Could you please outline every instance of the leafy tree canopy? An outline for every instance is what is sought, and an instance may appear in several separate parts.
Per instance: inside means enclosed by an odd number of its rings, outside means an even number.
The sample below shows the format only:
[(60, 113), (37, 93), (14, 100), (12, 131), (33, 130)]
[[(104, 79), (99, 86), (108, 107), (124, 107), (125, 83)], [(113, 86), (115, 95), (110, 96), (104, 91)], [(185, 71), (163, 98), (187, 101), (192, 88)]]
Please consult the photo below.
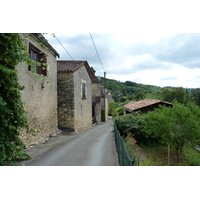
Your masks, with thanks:
[(143, 130), (150, 138), (156, 142), (167, 144), (171, 144), (175, 148), (177, 152), (177, 160), (179, 160), (179, 155), (182, 151), (184, 145), (189, 142), (195, 144), (200, 140), (200, 123), (198, 119), (200, 115), (200, 108), (193, 103), (189, 103), (185, 106), (179, 103), (175, 103), (173, 107), (171, 108), (163, 106), (157, 109), (153, 112), (148, 112), (144, 117), (144, 126)]

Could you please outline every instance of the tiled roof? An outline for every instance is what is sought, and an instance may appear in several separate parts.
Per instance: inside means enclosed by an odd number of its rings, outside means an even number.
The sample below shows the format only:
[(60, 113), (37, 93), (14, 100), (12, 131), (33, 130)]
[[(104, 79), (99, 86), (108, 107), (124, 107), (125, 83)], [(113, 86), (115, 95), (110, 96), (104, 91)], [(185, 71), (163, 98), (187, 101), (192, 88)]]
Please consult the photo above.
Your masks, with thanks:
[(58, 56), (59, 59), (60, 57), (60, 56), (56, 50), (51, 46), (45, 38), (44, 36), (39, 33), (31, 33), (31, 37), (32, 36), (41, 42), (47, 47), (57, 56)]
[(144, 99), (140, 101), (133, 101), (123, 106), (124, 109), (130, 112), (141, 109), (141, 108), (148, 107), (148, 106), (160, 103), (171, 105), (173, 104), (160, 100), (148, 99)]
[(99, 81), (97, 77), (95, 76), (95, 72), (96, 72), (92, 67), (88, 67), (86, 68), (91, 79), (92, 83), (99, 83)]
[(57, 63), (58, 68), (57, 66), (58, 73), (59, 72), (74, 72), (80, 68), (80, 67), (85, 66), (85, 67), (92, 82), (93, 83), (99, 83), (99, 81), (97, 77), (95, 75), (95, 70), (91, 67), (89, 65), (87, 61), (72, 61), (62, 60), (58, 60)]
[(84, 66), (85, 62), (88, 62), (86, 61), (74, 61), (58, 60), (57, 62), (57, 66), (58, 72), (74, 72), (80, 68), (80, 67)]

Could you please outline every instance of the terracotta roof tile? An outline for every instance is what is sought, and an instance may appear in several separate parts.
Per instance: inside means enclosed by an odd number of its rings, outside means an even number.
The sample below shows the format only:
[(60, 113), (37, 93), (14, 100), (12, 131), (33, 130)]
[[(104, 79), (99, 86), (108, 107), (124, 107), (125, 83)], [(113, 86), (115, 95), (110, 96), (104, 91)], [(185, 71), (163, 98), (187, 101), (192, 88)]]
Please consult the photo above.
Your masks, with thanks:
[(63, 61), (65, 60), (61, 61), (60, 60), (58, 61), (57, 62), (57, 68), (58, 72), (74, 72), (84, 65), (84, 63), (87, 61), (65, 61), (67, 60)]
[(133, 101), (123, 106), (124, 109), (130, 112), (141, 109), (142, 108), (152, 105), (160, 103), (164, 103), (167, 104), (172, 105), (171, 103), (160, 100), (148, 99), (144, 99), (140, 101)]
[(64, 60), (60, 60), (58, 61), (57, 62), (57, 68), (58, 72), (74, 72), (80, 68), (80, 67), (85, 66), (85, 67), (92, 82), (93, 83), (99, 83), (99, 81), (97, 77), (95, 75), (95, 70), (91, 67), (89, 65), (87, 61), (70, 61)]

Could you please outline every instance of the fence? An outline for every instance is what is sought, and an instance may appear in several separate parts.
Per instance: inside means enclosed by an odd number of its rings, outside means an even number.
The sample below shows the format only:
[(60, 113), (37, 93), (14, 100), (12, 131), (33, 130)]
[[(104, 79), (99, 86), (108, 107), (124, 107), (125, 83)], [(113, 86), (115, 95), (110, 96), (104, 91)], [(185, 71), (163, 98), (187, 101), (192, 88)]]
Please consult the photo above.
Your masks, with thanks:
[(117, 128), (116, 124), (114, 121), (114, 125), (115, 139), (116, 147), (118, 155), (119, 163), (122, 166), (134, 166), (138, 165), (137, 161), (130, 158), (130, 156), (126, 147), (125, 141), (123, 139), (120, 135), (120, 133)]

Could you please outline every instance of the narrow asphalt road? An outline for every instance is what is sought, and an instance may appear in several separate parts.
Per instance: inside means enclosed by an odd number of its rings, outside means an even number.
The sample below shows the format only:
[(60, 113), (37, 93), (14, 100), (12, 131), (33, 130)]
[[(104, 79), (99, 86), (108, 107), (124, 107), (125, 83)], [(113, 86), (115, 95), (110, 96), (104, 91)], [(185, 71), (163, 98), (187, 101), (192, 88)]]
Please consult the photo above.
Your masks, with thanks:
[[(99, 125), (95, 126), (89, 130), (83, 132), (75, 137), (71, 140), (60, 144), (49, 150), (42, 155), (38, 161), (37, 159), (29, 164), (32, 166), (114, 166), (118, 165), (118, 161), (115, 144), (114, 140), (113, 125), (112, 120), (107, 121), (109, 122)], [(68, 137), (70, 136), (65, 136)]]

